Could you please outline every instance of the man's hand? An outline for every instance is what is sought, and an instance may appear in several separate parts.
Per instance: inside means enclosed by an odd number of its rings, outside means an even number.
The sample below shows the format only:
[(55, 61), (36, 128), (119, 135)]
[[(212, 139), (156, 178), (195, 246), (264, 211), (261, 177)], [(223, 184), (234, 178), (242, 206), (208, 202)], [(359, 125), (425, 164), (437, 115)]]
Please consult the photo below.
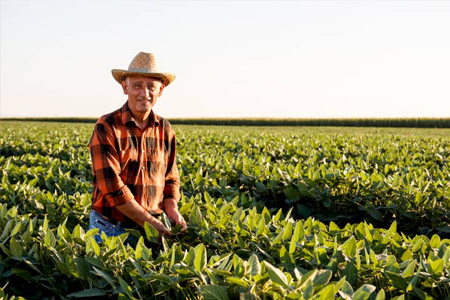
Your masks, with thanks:
[(183, 231), (187, 229), (187, 225), (184, 219), (180, 213), (179, 214), (178, 208), (177, 201), (173, 199), (165, 199), (164, 202), (164, 210), (166, 214), (169, 218), (170, 219), (174, 221), (176, 226), (177, 225), (179, 224), (183, 227)]
[(133, 200), (126, 203), (117, 207), (117, 209), (125, 215), (136, 223), (143, 228), (145, 228), (145, 221), (151, 225), (156, 228), (161, 236), (163, 235), (170, 236), (171, 232), (166, 228), (162, 222), (152, 216), (147, 212), (138, 204), (136, 200)]
[[(150, 215), (150, 220), (145, 221), (157, 229), (160, 235), (163, 236), (163, 235), (167, 236), (171, 236), (171, 233), (165, 226), (162, 222)], [(143, 227), (144, 229), (145, 227), (145, 223)]]

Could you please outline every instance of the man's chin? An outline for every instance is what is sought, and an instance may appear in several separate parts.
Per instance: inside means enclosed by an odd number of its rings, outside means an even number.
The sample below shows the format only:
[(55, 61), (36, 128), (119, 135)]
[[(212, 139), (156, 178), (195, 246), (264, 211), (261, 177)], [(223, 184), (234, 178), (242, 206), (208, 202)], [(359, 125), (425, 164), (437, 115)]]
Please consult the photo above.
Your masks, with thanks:
[(150, 105), (146, 105), (144, 106), (140, 106), (136, 109), (140, 112), (143, 113), (150, 111), (152, 108), (152, 106)]

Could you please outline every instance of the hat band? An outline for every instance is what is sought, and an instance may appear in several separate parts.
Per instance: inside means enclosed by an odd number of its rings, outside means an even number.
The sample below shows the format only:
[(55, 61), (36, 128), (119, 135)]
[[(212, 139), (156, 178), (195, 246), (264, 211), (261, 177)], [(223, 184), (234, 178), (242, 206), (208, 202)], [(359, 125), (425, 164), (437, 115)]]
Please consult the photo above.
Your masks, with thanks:
[(160, 72), (156, 70), (152, 70), (145, 68), (129, 68), (128, 71), (131, 72), (145, 73), (149, 73)]

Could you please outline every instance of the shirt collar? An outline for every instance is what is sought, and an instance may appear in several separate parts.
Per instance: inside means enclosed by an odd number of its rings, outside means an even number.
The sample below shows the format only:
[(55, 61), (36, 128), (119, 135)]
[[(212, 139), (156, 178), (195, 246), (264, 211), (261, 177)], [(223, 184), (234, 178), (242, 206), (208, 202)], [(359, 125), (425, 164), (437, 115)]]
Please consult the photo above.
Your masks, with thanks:
[[(137, 123), (133, 116), (131, 111), (128, 105), (128, 100), (122, 107), (121, 111), (122, 113), (122, 122), (124, 125), (130, 122), (134, 123), (137, 127)], [(149, 118), (149, 122), (150, 126), (158, 126), (160, 122), (160, 116), (159, 116), (152, 111), (154, 110), (151, 110)]]

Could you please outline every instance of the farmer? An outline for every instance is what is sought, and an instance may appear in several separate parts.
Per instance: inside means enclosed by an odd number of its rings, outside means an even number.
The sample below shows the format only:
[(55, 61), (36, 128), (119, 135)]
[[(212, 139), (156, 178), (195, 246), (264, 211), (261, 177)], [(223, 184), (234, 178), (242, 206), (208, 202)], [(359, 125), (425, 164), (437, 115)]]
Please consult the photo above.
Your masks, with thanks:
[[(180, 181), (176, 161), (176, 143), (175, 134), (169, 121), (154, 113), (152, 109), (165, 88), (175, 79), (175, 74), (159, 72), (153, 53), (140, 52), (132, 61), (127, 70), (112, 69), (112, 75), (121, 86), (128, 98), (122, 107), (101, 117), (96, 124), (89, 145), (93, 168), (93, 194), (89, 228), (100, 228), (99, 234), (103, 231), (108, 236), (116, 236), (124, 233), (126, 228), (143, 228), (146, 222), (155, 227), (161, 236), (172, 234), (157, 217), (164, 213), (176, 224), (181, 224), (185, 229), (187, 224), (177, 209), (180, 196)], [(95, 235), (97, 242), (101, 241), (101, 235)]]

